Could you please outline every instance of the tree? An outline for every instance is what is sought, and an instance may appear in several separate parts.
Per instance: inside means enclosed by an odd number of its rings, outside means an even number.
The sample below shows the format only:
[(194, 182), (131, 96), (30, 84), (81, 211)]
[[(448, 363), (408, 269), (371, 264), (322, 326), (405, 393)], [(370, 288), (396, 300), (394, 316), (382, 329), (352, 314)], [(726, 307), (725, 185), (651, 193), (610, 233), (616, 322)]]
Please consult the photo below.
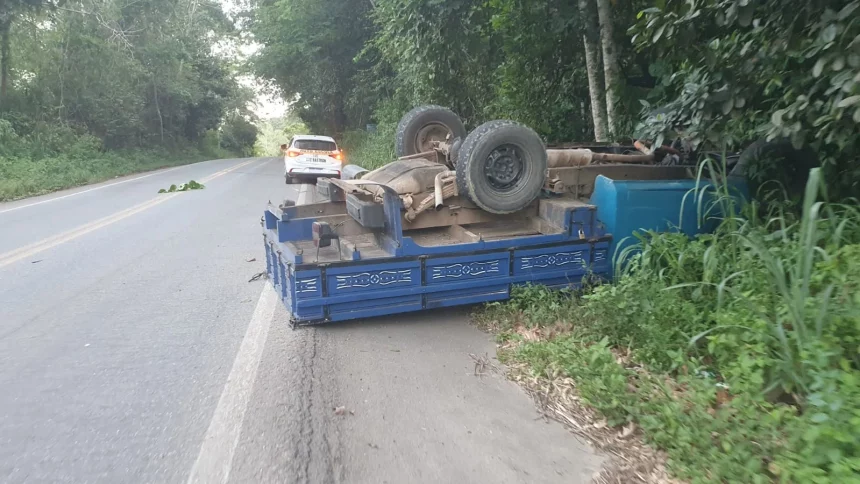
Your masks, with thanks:
[(608, 140), (607, 131), (607, 126), (604, 82), (602, 74), (599, 43), (600, 35), (598, 29), (599, 22), (595, 12), (593, 2), (589, 0), (579, 0), (587, 74), (588, 76), (592, 116), (594, 124), (594, 133), (596, 141), (604, 141)]
[(374, 40), (374, 46), (381, 52), (383, 59), (392, 65), (396, 74), (398, 92), (411, 105), (431, 103), (448, 106), (465, 119), (468, 124), (474, 124), (484, 118), (484, 109), (492, 102), (494, 73), (500, 62), (499, 41), (503, 40), (492, 28), (492, 3), (481, 0), (453, 0), (434, 2), (419, 0), (377, 0), (374, 15), (379, 31)]
[(374, 24), (371, 18), (371, 1), (356, 2), (345, 0), (263, 0), (257, 5), (251, 26), (255, 39), (262, 47), (251, 62), (256, 74), (277, 86), (287, 100), (295, 102), (295, 112), (315, 131), (337, 134), (349, 127), (357, 127), (368, 120), (376, 100), (371, 95), (364, 99), (353, 95), (354, 90), (364, 88), (355, 81), (361, 71), (370, 67), (365, 60), (356, 59), (373, 33)]
[(10, 38), (11, 56), (15, 61), (16, 82), (9, 84), (5, 118), (14, 123), (17, 132), (24, 134), (40, 129), (96, 135), (108, 149), (144, 146), (183, 146), (218, 128), (227, 113), (236, 110), (236, 103), (248, 103), (236, 80), (238, 69), (227, 56), (213, 53), (213, 46), (234, 36), (233, 25), (217, 7), (195, 9), (193, 0), (149, 0), (145, 2), (128, 2), (124, 0), (80, 0), (18, 15)]
[(550, 0), (539, 2), (524, 2), (520, 0), (495, 0), (493, 4), (492, 25), (494, 40), (502, 48), (498, 55), (500, 62), (492, 76), (488, 76), (494, 86), (493, 97), (488, 103), (484, 113), (484, 119), (513, 119), (532, 127), (550, 142), (563, 142), (593, 138), (588, 103), (589, 92), (582, 47), (582, 35), (577, 5), (567, 0)]
[(825, 162), (832, 193), (841, 188), (843, 194), (856, 194), (860, 189), (860, 165), (855, 161), (860, 154), (860, 46), (859, 0), (764, 0), (757, 2), (741, 0), (710, 0), (693, 3), (671, 0), (645, 10), (631, 30), (636, 48), (652, 57), (652, 71), (659, 77), (659, 88), (653, 92), (638, 130), (641, 136), (653, 139), (682, 136), (699, 145), (730, 149), (740, 148), (761, 137), (789, 139), (796, 147), (811, 145)]
[(621, 107), (619, 103), (619, 92), (622, 87), (619, 62), (617, 52), (610, 0), (596, 0), (599, 21), (605, 83), (607, 123), (610, 136), (618, 136), (619, 111)]
[(17, 16), (23, 12), (39, 10), (45, 6), (50, 5), (49, 0), (0, 0), (0, 110), (4, 109), (8, 88), (9, 77), (11, 44), (11, 28)]
[(258, 128), (246, 117), (237, 113), (233, 113), (226, 118), (222, 126), (222, 132), (221, 143), (222, 147), (243, 156), (250, 156), (253, 152), (254, 148), (259, 132)]

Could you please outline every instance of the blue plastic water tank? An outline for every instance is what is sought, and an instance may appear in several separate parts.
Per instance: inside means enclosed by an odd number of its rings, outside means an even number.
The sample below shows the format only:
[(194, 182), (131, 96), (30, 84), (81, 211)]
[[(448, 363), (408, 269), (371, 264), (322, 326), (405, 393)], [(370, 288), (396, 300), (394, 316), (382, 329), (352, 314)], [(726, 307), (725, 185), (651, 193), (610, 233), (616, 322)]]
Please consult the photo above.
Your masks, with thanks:
[[(652, 230), (660, 232), (682, 232), (691, 237), (697, 234), (711, 232), (715, 229), (719, 222), (713, 218), (723, 215), (714, 204), (714, 184), (703, 182), (698, 183), (694, 180), (680, 180), (648, 181), (614, 180), (598, 175), (590, 202), (597, 207), (596, 217), (614, 238), (609, 251), (614, 256), (621, 249), (637, 242), (633, 235), (637, 231)], [(734, 181), (729, 184), (737, 197), (747, 198), (748, 190), (746, 183), (742, 181)], [(700, 214), (704, 216), (700, 224)], [(703, 190), (705, 195), (700, 197)]]

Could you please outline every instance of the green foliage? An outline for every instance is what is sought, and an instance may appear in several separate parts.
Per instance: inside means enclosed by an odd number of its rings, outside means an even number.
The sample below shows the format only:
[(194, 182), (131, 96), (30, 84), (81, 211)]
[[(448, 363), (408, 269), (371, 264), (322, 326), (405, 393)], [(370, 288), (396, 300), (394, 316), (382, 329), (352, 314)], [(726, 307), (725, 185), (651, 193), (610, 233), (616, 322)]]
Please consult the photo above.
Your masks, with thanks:
[[(247, 114), (248, 91), (237, 84), (233, 67), (213, 52), (214, 45), (233, 36), (233, 26), (217, 5), (199, 9), (193, 1), (166, 2), (157, 0), (128, 4), (111, 0), (105, 2), (83, 1), (52, 9), (53, 2), (6, 0), (0, 3), (0, 26), (4, 88), (0, 102), (0, 200), (11, 199), (98, 181), (125, 174), (211, 158), (236, 156), (227, 152), (248, 153), (254, 142), (254, 129)], [(217, 131), (225, 119), (223, 145)]]
[(222, 126), (221, 146), (227, 150), (245, 156), (252, 156), (259, 131), (255, 124), (250, 121), (244, 116), (236, 114), (227, 117)]
[(172, 147), (197, 140), (210, 130), (217, 129), (224, 117), (244, 113), (248, 92), (237, 85), (231, 65), (213, 53), (213, 45), (232, 36), (232, 25), (218, 7), (197, 8), (185, 0), (178, 2), (148, 1), (129, 6), (112, 1), (104, 2), (85, 1), (72, 6), (19, 16), (11, 33), (11, 58), (15, 61), (10, 74), (9, 92), (0, 117), (10, 121), (17, 132), (29, 134), (41, 125), (69, 126), (79, 134), (88, 133), (100, 139), (107, 149), (158, 146)]
[[(860, 211), (857, 206), (820, 202), (822, 183), (817, 169), (810, 176), (801, 216), (776, 211), (760, 219), (754, 206), (744, 211), (747, 215), (724, 218), (715, 233), (691, 240), (679, 234), (647, 233), (614, 284), (597, 287), (574, 299), (533, 288), (516, 292), (511, 303), (491, 305), (480, 319), (501, 322), (494, 325), (510, 332), (505, 339), (518, 339), (516, 328), (534, 326), (540, 329), (568, 326), (568, 332), (538, 341), (524, 340), (510, 357), (529, 363), (535, 373), (552, 376), (557, 370), (575, 379), (582, 401), (602, 412), (613, 425), (635, 420), (651, 443), (667, 451), (674, 474), (698, 482), (856, 482), (860, 466), (860, 234)], [(725, 206), (722, 213), (736, 213)]]
[(492, 26), (495, 40), (501, 45), (500, 62), (492, 77), (495, 88), (494, 96), (488, 107), (486, 117), (513, 119), (528, 125), (552, 141), (584, 140), (593, 138), (588, 103), (588, 89), (582, 48), (571, 48), (581, 45), (582, 34), (578, 19), (578, 9), (575, 2), (562, 1), (526, 2), (515, 0), (493, 0), (490, 4), (492, 8)]
[(650, 95), (651, 102), (645, 103), (644, 120), (639, 127), (640, 135), (654, 139), (681, 134), (699, 143), (734, 148), (764, 135), (770, 138), (789, 138), (796, 147), (810, 143), (828, 163), (829, 179), (845, 193), (856, 193), (860, 173), (855, 161), (860, 152), (860, 139), (856, 134), (860, 128), (860, 25), (856, 20), (860, 2), (844, 0), (812, 2), (800, 0), (709, 0), (701, 2), (670, 0), (641, 11), (638, 22), (630, 29), (636, 48), (653, 56), (652, 73), (661, 81)]
[(179, 185), (172, 184), (168, 189), (160, 189), (158, 192), (159, 194), (164, 193), (185, 192), (183, 191), (197, 190), (205, 188), (205, 186), (191, 179), (188, 183), (184, 183)]
[(371, 171), (397, 159), (394, 148), (394, 137), (395, 125), (382, 125), (375, 133), (355, 130), (344, 133), (341, 143), (348, 163), (360, 166)]
[[(309, 4), (307, 0), (283, 0), (275, 2), (263, 1), (254, 13), (254, 37), (264, 45), (254, 63), (255, 71), (278, 87), (289, 100), (297, 99), (296, 110), (312, 130), (336, 135), (346, 131), (364, 130), (366, 124), (375, 122), (381, 127), (393, 121), (415, 105), (433, 103), (451, 107), (472, 126), (493, 118), (508, 118), (527, 123), (553, 142), (591, 138), (587, 83), (582, 59), (581, 38), (575, 7), (566, 1), (524, 2), (517, 0), (463, 0), (436, 2), (409, 0), (384, 0), (356, 3), (338, 0)], [(628, 56), (622, 58), (633, 73), (641, 69)], [(618, 15), (622, 22), (633, 15)], [(392, 120), (388, 115), (393, 108), (396, 113)], [(626, 24), (616, 29), (623, 33)]]
[(451, 0), (443, 2), (427, 2), (420, 0), (378, 0), (374, 15), (379, 30), (373, 44), (396, 72), (399, 90), (413, 106), (430, 100), (450, 107), (468, 122), (474, 124), (483, 119), (480, 109), (488, 104), (492, 95), (492, 77), (498, 56), (490, 21), (492, 11), (484, 0)]
[(263, 46), (253, 60), (254, 71), (259, 75), (274, 82), (287, 100), (297, 101), (293, 107), (298, 115), (315, 133), (335, 135), (341, 133), (345, 128), (362, 126), (370, 119), (374, 103), (379, 97), (369, 85), (357, 81), (361, 72), (373, 66), (362, 60), (355, 61), (372, 32), (370, 14), (372, 2), (354, 2), (339, 0), (320, 1), (316, 0), (263, 0), (254, 11), (251, 27), (255, 40)]
[(272, 157), (282, 156), (280, 145), (289, 142), (292, 137), (297, 134), (306, 134), (310, 131), (299, 118), (291, 113), (284, 118), (262, 120), (258, 125), (258, 135), (256, 139), (253, 151), (255, 156)]
[(0, 154), (0, 201), (12, 200), (86, 184), (99, 182), (128, 174), (201, 161), (208, 158), (195, 149), (174, 150), (156, 149), (146, 150), (136, 149), (101, 152), (76, 150), (37, 159)]

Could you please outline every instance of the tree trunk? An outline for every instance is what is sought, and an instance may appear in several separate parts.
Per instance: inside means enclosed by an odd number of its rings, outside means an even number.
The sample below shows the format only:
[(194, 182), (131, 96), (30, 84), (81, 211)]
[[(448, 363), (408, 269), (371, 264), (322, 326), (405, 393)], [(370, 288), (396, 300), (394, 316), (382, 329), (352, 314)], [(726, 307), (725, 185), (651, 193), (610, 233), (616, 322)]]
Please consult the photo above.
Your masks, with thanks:
[(600, 57), (598, 20), (593, 8), (592, 0), (578, 0), (583, 24), (583, 38), (590, 95), (592, 116), (594, 123), (594, 134), (597, 142), (607, 141), (607, 132), (605, 96)]
[(5, 110), (6, 106), (8, 83), (8, 78), (10, 63), (10, 39), (11, 17), (0, 21), (0, 111)]
[(617, 54), (617, 48), (614, 37), (610, 0), (597, 0), (597, 8), (599, 20), (605, 82), (607, 115), (607, 123), (610, 136), (618, 136), (618, 119), (619, 107), (620, 71)]
[(164, 145), (164, 122), (162, 114), (160, 108), (157, 85), (155, 79), (153, 79), (153, 90), (155, 106), (159, 121), (160, 134), (161, 144)]

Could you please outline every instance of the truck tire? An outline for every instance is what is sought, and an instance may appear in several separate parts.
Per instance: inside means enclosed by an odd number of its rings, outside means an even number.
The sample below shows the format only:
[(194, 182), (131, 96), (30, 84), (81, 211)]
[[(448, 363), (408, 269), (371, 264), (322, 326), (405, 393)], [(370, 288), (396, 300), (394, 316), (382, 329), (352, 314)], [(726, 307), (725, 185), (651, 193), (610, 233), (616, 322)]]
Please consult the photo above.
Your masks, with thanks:
[[(794, 148), (789, 139), (781, 139), (770, 141), (759, 139), (742, 151), (737, 162), (729, 173), (729, 177), (745, 177), (751, 183), (764, 180), (775, 180), (781, 183), (790, 195), (798, 195), (803, 193), (810, 170), (821, 165), (817, 155), (809, 146), (798, 149)], [(750, 180), (750, 167), (763, 174), (755, 176), (756, 180)], [(760, 162), (774, 161), (775, 166), (759, 165)]]
[(547, 164), (546, 148), (540, 137), (532, 129), (512, 121), (499, 120), (486, 123), (480, 126), (467, 136), (459, 150), (456, 169), (459, 194), (465, 196), (483, 210), (497, 214), (513, 213), (526, 207), (539, 195), (545, 183)]
[(398, 158), (432, 150), (432, 141), (444, 141), (449, 133), (452, 139), (466, 136), (466, 131), (462, 120), (451, 110), (440, 106), (428, 105), (415, 108), (402, 117), (396, 130), (395, 151)]

